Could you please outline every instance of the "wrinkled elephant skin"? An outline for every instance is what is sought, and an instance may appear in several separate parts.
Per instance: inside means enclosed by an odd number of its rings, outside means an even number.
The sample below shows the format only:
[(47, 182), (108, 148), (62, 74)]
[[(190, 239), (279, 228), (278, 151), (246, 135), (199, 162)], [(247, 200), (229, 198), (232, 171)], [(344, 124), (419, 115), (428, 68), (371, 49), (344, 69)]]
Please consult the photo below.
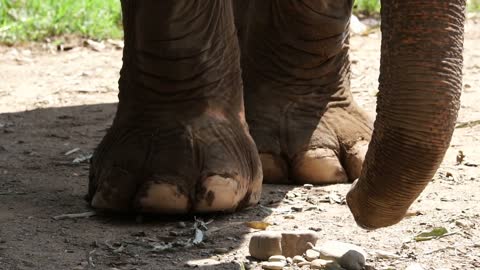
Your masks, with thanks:
[[(141, 212), (161, 214), (184, 214), (214, 212), (230, 212), (257, 204), (261, 195), (262, 183), (287, 184), (303, 183), (318, 184), (348, 183), (360, 178), (348, 201), (358, 223), (364, 227), (374, 228), (393, 224), (423, 188), (425, 179), (435, 172), (450, 138), (458, 104), (463, 26), (462, 0), (451, 4), (453, 11), (445, 11), (445, 1), (434, 1), (430, 4), (419, 1), (383, 1), (382, 18), (383, 42), (378, 119), (372, 139), (373, 123), (353, 100), (350, 88), (349, 29), (352, 1), (290, 1), (276, 0), (254, 1), (185, 0), (145, 1), (122, 0), (125, 35), (125, 45), (119, 83), (119, 103), (113, 124), (97, 148), (91, 162), (88, 199), (92, 207), (117, 212)], [(420, 144), (421, 155), (426, 161), (419, 167), (402, 160), (407, 150), (402, 149), (404, 143), (408, 147)], [(399, 18), (407, 13), (418, 25), (416, 33), (411, 21), (405, 23), (404, 31), (394, 31), (402, 24)], [(388, 163), (389, 159), (411, 174), (405, 175)], [(387, 214), (382, 206), (401, 205)], [(433, 33), (444, 37), (445, 42), (434, 42)], [(423, 59), (415, 65), (402, 65), (413, 59)], [(408, 97), (401, 94), (403, 89), (414, 89)], [(399, 191), (392, 190), (393, 181), (398, 181)], [(433, 19), (440, 20), (438, 28), (431, 25)], [(450, 65), (440, 66), (447, 58), (452, 60)], [(428, 131), (438, 135), (439, 140), (428, 135)], [(424, 80), (417, 74), (427, 74), (428, 80)], [(449, 24), (453, 25), (450, 32), (444, 29)], [(365, 164), (364, 159), (371, 140)], [(422, 185), (411, 182), (417, 179)]]

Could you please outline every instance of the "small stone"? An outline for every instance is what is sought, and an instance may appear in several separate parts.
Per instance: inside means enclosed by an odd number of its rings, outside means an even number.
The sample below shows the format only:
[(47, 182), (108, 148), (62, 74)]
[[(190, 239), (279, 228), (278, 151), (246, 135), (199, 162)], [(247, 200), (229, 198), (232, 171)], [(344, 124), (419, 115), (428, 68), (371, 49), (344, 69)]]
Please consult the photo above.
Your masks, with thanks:
[(200, 259), (198, 260), (191, 260), (186, 263), (187, 266), (194, 267), (211, 266), (220, 264), (222, 262), (212, 259)]
[(263, 260), (267, 260), (271, 256), (275, 255), (282, 254), (282, 236), (281, 232), (267, 231), (258, 232), (253, 234), (250, 241), (249, 245), (249, 249), (250, 255), (258, 259)]
[(313, 187), (313, 185), (311, 184), (304, 184), (303, 187), (308, 190), (312, 189)]
[(352, 244), (335, 241), (329, 241), (315, 248), (320, 254), (320, 259), (332, 260), (336, 261), (342, 267), (349, 270), (360, 270), (364, 268), (366, 261), (367, 255), (365, 251), (360, 247)]
[(469, 228), (474, 227), (474, 224), (471, 222), (467, 220), (457, 220), (455, 223), (455, 225), (461, 228), (465, 229)]
[(293, 262), (296, 263), (304, 262), (306, 261), (305, 258), (301, 257), (303, 256), (297, 255), (293, 257)]
[(308, 249), (305, 253), (305, 257), (308, 261), (312, 261), (319, 258), (320, 257), (320, 253), (319, 252), (312, 249)]
[(264, 262), (262, 263), (262, 267), (263, 269), (276, 270), (280, 270), (284, 267), (286, 266), (286, 262)]
[(356, 16), (352, 14), (350, 20), (350, 29), (351, 33), (359, 35), (364, 33), (368, 30), (367, 26), (362, 23)]
[(282, 255), (272, 255), (274, 256), (270, 256), (268, 260), (270, 262), (284, 262), (286, 261), (286, 257)]
[(302, 254), (309, 248), (308, 243), (316, 243), (318, 239), (318, 235), (312, 231), (287, 231), (283, 232), (265, 231), (253, 233), (249, 246), (250, 255), (261, 260), (267, 260), (270, 256), (277, 255), (282, 255), (287, 257), (291, 257)]
[(99, 42), (92, 40), (89, 39), (85, 41), (85, 44), (89, 47), (95, 51), (103, 51), (101, 50), (105, 49), (105, 44), (103, 42)]
[(298, 212), (302, 212), (303, 211), (303, 207), (301, 206), (293, 206), (290, 208), (294, 211)]
[(281, 254), (287, 257), (292, 257), (303, 254), (310, 247), (309, 243), (315, 244), (319, 238), (318, 234), (313, 231), (307, 230), (301, 231), (288, 231), (282, 233), (282, 252)]
[(187, 227), (185, 222), (179, 222), (177, 225), (178, 228), (186, 228)]
[(214, 253), (219, 254), (223, 254), (228, 252), (228, 249), (226, 248), (215, 248), (214, 251)]
[(297, 265), (297, 266), (302, 267), (306, 265), (310, 266), (312, 264), (310, 262), (306, 261), (302, 262), (299, 262)]
[(326, 269), (326, 268), (328, 265), (333, 263), (334, 262), (330, 260), (316, 259), (312, 261), (311, 262), (311, 269)]
[(410, 264), (406, 269), (407, 270), (424, 270), (424, 269), (421, 265), (417, 263), (412, 263), (414, 264)]
[(400, 257), (400, 256), (395, 254), (391, 252), (381, 250), (377, 250), (373, 252), (373, 254), (376, 258), (385, 259), (399, 259)]
[(288, 264), (293, 264), (293, 259), (291, 257), (287, 257), (286, 260)]

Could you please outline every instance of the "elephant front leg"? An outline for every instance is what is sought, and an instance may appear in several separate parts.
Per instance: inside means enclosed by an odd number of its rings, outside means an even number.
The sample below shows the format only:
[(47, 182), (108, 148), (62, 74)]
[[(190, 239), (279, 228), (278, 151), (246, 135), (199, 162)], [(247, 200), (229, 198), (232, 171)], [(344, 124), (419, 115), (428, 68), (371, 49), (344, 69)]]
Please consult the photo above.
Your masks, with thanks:
[(291, 182), (321, 184), (346, 182), (355, 180), (360, 174), (364, 157), (372, 129), (372, 123), (353, 100), (350, 90), (350, 65), (348, 57), (349, 43), (349, 21), (353, 1), (306, 1), (265, 0), (253, 2), (248, 13), (248, 20), (242, 31), (242, 66), (244, 74), (246, 113), (251, 133), (259, 150), (264, 172), (264, 181), (270, 183)]
[(257, 203), (260, 197), (262, 176), (260, 163), (254, 143), (249, 134), (244, 115), (238, 44), (234, 26), (231, 1), (151, 0), (140, 1), (123, 0), (122, 5), (125, 33), (125, 46), (120, 80), (119, 104), (113, 124), (94, 153), (91, 164), (88, 199), (94, 208), (115, 211), (133, 211), (166, 214), (176, 214), (234, 210)]

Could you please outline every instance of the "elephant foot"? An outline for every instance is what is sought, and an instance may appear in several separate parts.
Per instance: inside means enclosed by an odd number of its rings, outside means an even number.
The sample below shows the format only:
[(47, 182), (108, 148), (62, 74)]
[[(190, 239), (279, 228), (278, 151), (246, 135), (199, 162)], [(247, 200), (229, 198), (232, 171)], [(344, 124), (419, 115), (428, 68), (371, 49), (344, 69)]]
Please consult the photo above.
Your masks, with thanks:
[(366, 115), (354, 102), (350, 90), (350, 64), (348, 56), (349, 42), (348, 28), (352, 1), (298, 1), (291, 2), (257, 1), (249, 12), (254, 12), (245, 28), (245, 37), (242, 37), (242, 62), (245, 91), (245, 101), (247, 120), (250, 127), (250, 132), (257, 145), (263, 167), (264, 183), (300, 183), (325, 184), (351, 182), (360, 176), (363, 161), (372, 130), (372, 124)]
[(253, 140), (249, 134), (245, 119), (238, 43), (234, 25), (231, 1), (208, 0), (199, 2), (171, 0), (167, 1), (122, 1), (125, 35), (125, 46), (119, 84), (119, 103), (114, 122), (92, 157), (88, 198), (92, 207), (112, 211), (169, 214), (181, 214), (215, 212), (229, 212), (258, 203), (260, 197), (262, 180), (261, 163)]
[(231, 212), (244, 207), (256, 204), (260, 198), (262, 179), (260, 163), (254, 143), (245, 127), (240, 120), (217, 113), (205, 113), (180, 125), (167, 127), (157, 128), (133, 126), (114, 125), (100, 144), (92, 159), (90, 176), (89, 197), (91, 206), (98, 209), (120, 212), (137, 212), (167, 214), (180, 214), (214, 212)]
[(327, 184), (351, 182), (358, 178), (361, 172), (363, 162), (371, 135), (372, 127), (371, 122), (356, 104), (352, 103), (339, 106), (333, 101), (315, 104), (310, 99), (308, 102), (283, 100), (273, 95), (269, 95), (270, 103), (266, 105), (260, 102), (263, 98), (256, 96), (247, 102), (247, 117), (250, 127), (250, 131), (258, 147), (263, 169), (264, 183), (296, 183)]

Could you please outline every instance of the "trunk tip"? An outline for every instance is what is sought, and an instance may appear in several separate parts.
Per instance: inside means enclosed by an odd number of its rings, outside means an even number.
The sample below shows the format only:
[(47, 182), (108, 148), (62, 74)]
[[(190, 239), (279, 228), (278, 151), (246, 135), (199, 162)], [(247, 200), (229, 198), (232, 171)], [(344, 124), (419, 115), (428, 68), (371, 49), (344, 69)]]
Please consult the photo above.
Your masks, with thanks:
[(371, 198), (369, 192), (361, 188), (361, 182), (357, 178), (353, 183), (346, 197), (346, 201), (357, 225), (363, 229), (368, 230), (373, 230), (394, 225), (401, 221), (405, 215), (406, 211), (397, 212), (386, 206), (379, 206), (382, 204), (377, 204), (373, 198)]

